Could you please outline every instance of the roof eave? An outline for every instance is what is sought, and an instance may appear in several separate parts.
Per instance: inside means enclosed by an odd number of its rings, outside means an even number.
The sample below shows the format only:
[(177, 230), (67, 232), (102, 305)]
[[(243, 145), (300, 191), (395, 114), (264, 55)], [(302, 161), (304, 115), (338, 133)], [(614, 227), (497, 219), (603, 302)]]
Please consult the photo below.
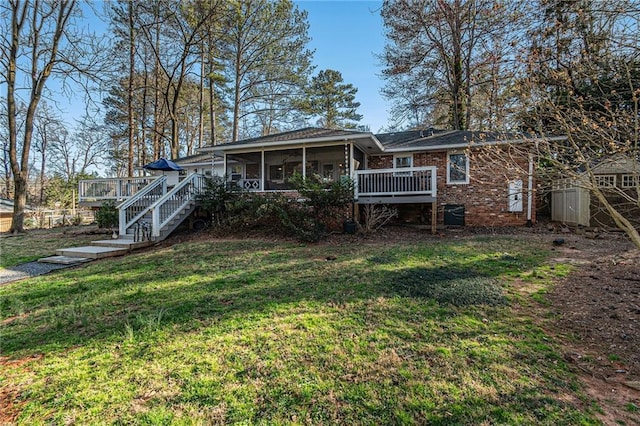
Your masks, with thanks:
[(308, 138), (269, 142), (258, 142), (231, 146), (219, 145), (211, 147), (206, 147), (197, 149), (198, 152), (213, 152), (214, 154), (218, 153), (231, 152), (238, 150), (247, 151), (245, 150), (256, 149), (274, 148), (295, 145), (317, 144), (327, 142), (346, 142), (352, 140), (363, 139), (370, 138), (380, 150), (384, 149), (373, 133), (358, 133), (360, 134)]

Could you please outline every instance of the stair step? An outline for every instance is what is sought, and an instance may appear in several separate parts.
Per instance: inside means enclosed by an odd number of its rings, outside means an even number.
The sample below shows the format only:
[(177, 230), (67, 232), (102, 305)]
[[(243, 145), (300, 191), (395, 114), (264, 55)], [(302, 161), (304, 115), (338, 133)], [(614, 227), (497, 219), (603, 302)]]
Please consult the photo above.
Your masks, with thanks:
[(75, 247), (56, 250), (56, 254), (62, 256), (86, 258), (97, 259), (102, 258), (123, 255), (130, 251), (126, 248), (103, 247), (93, 246), (84, 246), (82, 247)]
[(103, 247), (122, 248), (130, 250), (149, 246), (154, 243), (151, 241), (134, 241), (133, 238), (122, 238), (117, 239), (105, 240), (92, 241), (91, 244), (92, 246)]

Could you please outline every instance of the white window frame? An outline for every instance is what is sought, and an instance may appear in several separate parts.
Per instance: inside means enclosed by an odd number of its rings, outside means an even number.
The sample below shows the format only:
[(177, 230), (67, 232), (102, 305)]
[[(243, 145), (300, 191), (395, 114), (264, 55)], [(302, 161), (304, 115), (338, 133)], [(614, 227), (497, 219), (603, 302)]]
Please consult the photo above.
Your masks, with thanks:
[(596, 183), (598, 187), (604, 187), (611, 188), (616, 187), (616, 175), (596, 175), (595, 178)]
[[(469, 184), (469, 156), (466, 152), (462, 151), (448, 151), (447, 154), (447, 166), (446, 170), (447, 184), (456, 185)], [(464, 155), (466, 160), (465, 163), (465, 180), (451, 180), (451, 155)]]
[[(407, 176), (411, 175), (411, 171), (403, 171), (403, 169), (409, 168), (409, 169), (413, 168), (414, 160), (412, 154), (401, 153), (403, 154), (394, 154), (393, 158), (393, 162), (394, 176)], [(397, 160), (403, 158), (409, 158), (409, 165), (407, 166), (398, 167)]]
[(640, 177), (634, 174), (625, 174), (621, 176), (621, 188), (634, 188), (639, 185), (638, 184)]

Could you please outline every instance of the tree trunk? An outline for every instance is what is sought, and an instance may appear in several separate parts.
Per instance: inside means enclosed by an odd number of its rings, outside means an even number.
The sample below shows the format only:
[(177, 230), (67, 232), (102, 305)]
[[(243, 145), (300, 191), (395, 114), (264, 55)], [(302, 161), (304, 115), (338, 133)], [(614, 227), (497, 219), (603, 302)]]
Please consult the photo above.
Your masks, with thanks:
[(198, 140), (197, 147), (200, 148), (203, 146), (204, 132), (204, 74), (205, 70), (204, 57), (204, 49), (201, 49), (201, 63), (199, 85), (199, 99), (198, 132)]
[[(211, 136), (211, 146), (217, 145), (216, 134), (216, 121), (215, 102), (214, 85), (214, 81), (213, 77), (209, 77), (209, 106), (210, 110), (209, 112), (210, 116)], [(211, 69), (210, 72), (213, 73), (213, 69)]]
[(232, 142), (238, 141), (239, 137), (239, 122), (241, 90), (241, 68), (242, 54), (240, 41), (240, 37), (238, 37), (238, 42), (236, 50), (235, 66), (234, 91), (233, 119), (232, 134)]
[(135, 126), (133, 108), (133, 103), (134, 89), (133, 82), (135, 70), (135, 45), (134, 12), (133, 13), (134, 2), (130, 1), (128, 5), (129, 54), (129, 76), (127, 90), (127, 104), (128, 126), (128, 152), (127, 171), (129, 177), (133, 176), (134, 166), (135, 130)]

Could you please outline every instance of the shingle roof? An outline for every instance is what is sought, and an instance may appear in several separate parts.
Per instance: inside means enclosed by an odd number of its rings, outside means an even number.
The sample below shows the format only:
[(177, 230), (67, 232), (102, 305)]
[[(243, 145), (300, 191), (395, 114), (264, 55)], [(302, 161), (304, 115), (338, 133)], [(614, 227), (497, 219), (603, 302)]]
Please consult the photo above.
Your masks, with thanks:
[(355, 131), (349, 130), (333, 129), (308, 127), (302, 129), (286, 132), (232, 142), (220, 145), (220, 147), (232, 147), (258, 143), (262, 143), (267, 144), (275, 142), (289, 141), (318, 138), (324, 138), (350, 136), (368, 134), (365, 132)]
[(201, 154), (196, 154), (189, 156), (182, 157), (175, 160), (173, 161), (179, 164), (185, 164), (203, 162), (210, 162), (211, 160), (211, 154), (209, 153), (199, 153)]
[(470, 142), (481, 143), (492, 143), (501, 141), (523, 139), (526, 135), (509, 134), (494, 132), (489, 132), (450, 130), (426, 129), (380, 134), (376, 135), (377, 138), (384, 147), (391, 150), (398, 149), (407, 149), (411, 148), (422, 149), (429, 148), (436, 149), (441, 146), (446, 147), (458, 146), (463, 147), (469, 145)]

